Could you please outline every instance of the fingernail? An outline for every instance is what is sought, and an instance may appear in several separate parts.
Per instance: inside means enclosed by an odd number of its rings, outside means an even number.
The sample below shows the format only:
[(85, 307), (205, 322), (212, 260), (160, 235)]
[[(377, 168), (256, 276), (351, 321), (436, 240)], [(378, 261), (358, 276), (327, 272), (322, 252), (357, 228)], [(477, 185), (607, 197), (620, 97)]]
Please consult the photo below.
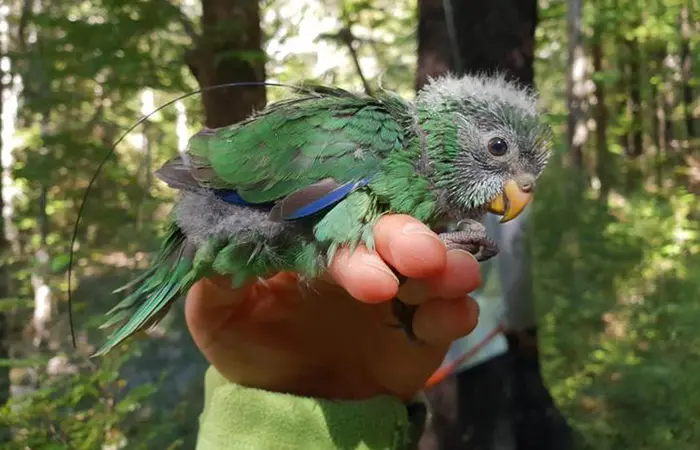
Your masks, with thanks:
[[(439, 270), (445, 263), (438, 263), (446, 256), (446, 249), (442, 240), (424, 224), (415, 222), (404, 225), (399, 234), (395, 235), (389, 243), (389, 249), (391, 256), (393, 265), (398, 268), (401, 272), (410, 277), (420, 274), (420, 278), (427, 276), (429, 271), (434, 270)], [(405, 272), (405, 270), (413, 270), (417, 272)]]
[(399, 284), (399, 280), (393, 272), (385, 266), (377, 262), (375, 257), (371, 255), (362, 255), (360, 262), (364, 265), (372, 268), (378, 271), (388, 275), (393, 279)]
[(451, 255), (466, 255), (468, 256), (476, 262), (478, 263), (478, 261), (475, 257), (474, 255), (467, 251), (462, 249), (452, 249), (447, 252), (448, 256)]
[(426, 235), (432, 237), (436, 237), (435, 233), (432, 232), (428, 227), (423, 224), (417, 223), (409, 223), (402, 228), (402, 234), (407, 235)]

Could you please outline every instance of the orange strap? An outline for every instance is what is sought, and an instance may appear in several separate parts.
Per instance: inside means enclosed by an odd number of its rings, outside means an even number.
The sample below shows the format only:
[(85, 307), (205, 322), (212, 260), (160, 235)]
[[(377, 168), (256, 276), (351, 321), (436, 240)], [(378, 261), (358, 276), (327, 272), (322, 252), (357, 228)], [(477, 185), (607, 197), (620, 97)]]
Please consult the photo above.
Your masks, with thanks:
[(500, 322), (496, 327), (485, 336), (478, 344), (455, 360), (448, 364), (438, 369), (426, 382), (424, 386), (425, 389), (432, 387), (441, 382), (454, 373), (455, 370), (461, 365), (473, 357), (486, 345), (501, 332), (504, 331), (504, 327)]

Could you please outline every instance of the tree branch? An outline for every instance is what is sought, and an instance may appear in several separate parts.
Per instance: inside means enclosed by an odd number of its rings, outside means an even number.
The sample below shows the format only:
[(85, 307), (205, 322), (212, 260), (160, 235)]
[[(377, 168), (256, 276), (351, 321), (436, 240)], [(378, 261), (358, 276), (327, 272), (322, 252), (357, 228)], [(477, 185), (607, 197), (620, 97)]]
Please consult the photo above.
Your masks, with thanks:
[(344, 44), (350, 53), (354, 65), (363, 85), (364, 90), (368, 95), (372, 95), (372, 90), (364, 74), (359, 60), (359, 56), (353, 44), (358, 40), (351, 31), (351, 24), (346, 21), (345, 22), (342, 29), (335, 33), (323, 33), (317, 37), (319, 38), (332, 40)]
[(171, 0), (161, 0), (161, 2), (169, 8), (176, 10), (179, 21), (185, 32), (192, 40), (195, 45), (200, 40), (200, 35), (196, 32), (194, 24), (192, 22), (183, 12), (177, 5), (173, 4)]
[(23, 0), (20, 18), (18, 25), (17, 32), (17, 38), (19, 43), (19, 47), (22, 52), (24, 52), (27, 50), (26, 41), (26, 35), (25, 31), (27, 27), (32, 10), (31, 9), (31, 0)]
[(351, 24), (347, 24), (339, 33), (339, 37), (343, 40), (350, 53), (358, 75), (362, 82), (365, 91), (368, 95), (372, 95), (372, 90), (363, 72), (361, 65), (359, 61), (359, 57), (357, 51), (354, 46), (356, 39), (350, 28)]

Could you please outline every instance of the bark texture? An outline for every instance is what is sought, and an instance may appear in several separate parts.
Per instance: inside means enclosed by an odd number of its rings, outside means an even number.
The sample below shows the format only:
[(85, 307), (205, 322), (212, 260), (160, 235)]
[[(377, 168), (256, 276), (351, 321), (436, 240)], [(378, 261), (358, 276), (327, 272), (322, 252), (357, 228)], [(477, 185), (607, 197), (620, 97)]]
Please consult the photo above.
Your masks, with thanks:
[[(202, 88), (226, 83), (264, 81), (265, 77), (264, 63), (265, 59), (262, 49), (262, 33), (260, 25), (260, 10), (258, 2), (239, 0), (202, 0), (202, 34), (196, 40), (196, 47), (186, 55), (187, 64)], [(266, 92), (264, 86), (242, 86), (221, 88), (205, 91), (202, 96), (205, 113), (205, 123), (207, 127), (214, 128), (225, 126), (247, 118), (254, 109), (261, 109), (266, 104)]]

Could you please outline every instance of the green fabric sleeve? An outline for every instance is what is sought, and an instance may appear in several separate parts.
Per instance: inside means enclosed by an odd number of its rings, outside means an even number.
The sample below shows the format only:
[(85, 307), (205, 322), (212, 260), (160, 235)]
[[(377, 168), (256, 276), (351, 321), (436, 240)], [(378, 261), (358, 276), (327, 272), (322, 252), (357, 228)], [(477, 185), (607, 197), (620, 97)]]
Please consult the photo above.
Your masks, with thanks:
[(284, 394), (245, 387), (229, 382), (211, 366), (205, 375), (205, 403), (201, 418), (196, 450), (327, 450), (402, 450), (408, 447), (412, 438), (407, 406), (398, 399), (390, 396), (382, 396), (360, 401), (335, 401)]

